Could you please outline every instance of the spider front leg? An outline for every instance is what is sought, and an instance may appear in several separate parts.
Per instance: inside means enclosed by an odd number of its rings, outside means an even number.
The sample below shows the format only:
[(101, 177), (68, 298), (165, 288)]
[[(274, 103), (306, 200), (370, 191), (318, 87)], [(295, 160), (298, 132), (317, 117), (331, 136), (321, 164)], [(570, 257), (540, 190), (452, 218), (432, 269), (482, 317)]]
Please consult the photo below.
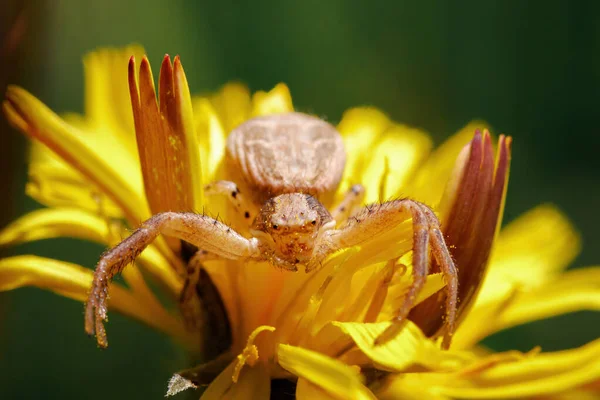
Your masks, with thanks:
[(132, 261), (161, 233), (173, 237), (186, 241), (220, 257), (236, 260), (248, 258), (261, 258), (257, 239), (246, 239), (226, 225), (207, 216), (190, 213), (165, 212), (152, 217), (145, 222), (127, 238), (110, 250), (103, 254), (97, 265), (85, 310), (85, 330), (90, 335), (96, 334), (97, 341), (100, 347), (107, 347), (108, 343), (103, 322), (107, 320), (107, 301), (109, 284), (113, 277)]
[(201, 317), (201, 310), (202, 304), (196, 292), (196, 287), (200, 280), (201, 271), (203, 267), (204, 262), (221, 258), (215, 254), (202, 250), (198, 250), (189, 260), (186, 270), (186, 279), (180, 294), (179, 300), (179, 304), (184, 323), (187, 329), (191, 331), (198, 330)]
[(398, 324), (406, 320), (410, 310), (415, 304), (417, 296), (423, 287), (429, 272), (429, 256), (430, 250), (440, 267), (446, 282), (447, 297), (446, 308), (446, 328), (442, 345), (446, 349), (450, 346), (451, 338), (455, 328), (457, 302), (458, 280), (457, 271), (440, 229), (439, 222), (434, 213), (425, 205), (416, 201), (408, 199), (401, 199), (367, 206), (351, 217), (347, 223), (338, 230), (329, 231), (327, 237), (322, 241), (326, 246), (317, 257), (321, 257), (335, 250), (362, 244), (375, 236), (388, 232), (410, 217), (413, 225), (413, 283), (406, 294), (403, 302), (395, 317), (396, 322), (377, 339), (378, 343), (384, 342), (394, 336), (402, 325)]
[(216, 195), (225, 195), (234, 206), (237, 212), (240, 213), (249, 224), (253, 221), (257, 211), (255, 207), (242, 195), (238, 187), (234, 182), (221, 180), (209, 184), (204, 187), (205, 195), (209, 196)]
[(365, 190), (363, 186), (359, 184), (355, 184), (347, 192), (341, 202), (332, 209), (331, 215), (338, 225), (341, 223), (345, 222), (355, 209), (359, 207), (363, 201), (365, 196)]

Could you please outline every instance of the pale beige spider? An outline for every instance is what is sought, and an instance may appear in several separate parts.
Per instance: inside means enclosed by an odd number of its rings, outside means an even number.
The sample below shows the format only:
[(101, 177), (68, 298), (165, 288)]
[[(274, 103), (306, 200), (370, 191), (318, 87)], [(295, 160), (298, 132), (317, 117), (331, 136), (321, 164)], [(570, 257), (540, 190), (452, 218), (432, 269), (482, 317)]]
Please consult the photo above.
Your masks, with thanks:
[(399, 199), (360, 208), (364, 195), (364, 188), (358, 184), (351, 188), (342, 202), (329, 212), (319, 200), (331, 194), (339, 184), (345, 164), (345, 151), (341, 137), (332, 125), (320, 119), (300, 113), (289, 113), (251, 119), (232, 131), (227, 140), (228, 162), (244, 181), (250, 197), (245, 199), (235, 183), (222, 180), (206, 187), (208, 192), (226, 194), (247, 221), (251, 221), (250, 237), (245, 237), (222, 222), (204, 215), (186, 212), (166, 212), (154, 215), (122, 242), (101, 256), (95, 271), (92, 288), (86, 305), (85, 329), (88, 334), (96, 334), (98, 344), (102, 347), (108, 346), (103, 322), (107, 319), (107, 299), (110, 280), (135, 258), (160, 234), (180, 239), (201, 248), (190, 260), (189, 276), (181, 299), (189, 298), (194, 286), (188, 283), (197, 279), (200, 264), (208, 259), (221, 258), (244, 261), (267, 261), (276, 267), (295, 272), (301, 264), (307, 273), (317, 268), (326, 257), (337, 250), (361, 244), (391, 230), (410, 216), (413, 224), (413, 282), (396, 316), (398, 323), (405, 320), (428, 274), (431, 253), (441, 268), (447, 284), (446, 321), (443, 346), (447, 348), (454, 330), (457, 304), (457, 273), (434, 213), (426, 205), (410, 199)]

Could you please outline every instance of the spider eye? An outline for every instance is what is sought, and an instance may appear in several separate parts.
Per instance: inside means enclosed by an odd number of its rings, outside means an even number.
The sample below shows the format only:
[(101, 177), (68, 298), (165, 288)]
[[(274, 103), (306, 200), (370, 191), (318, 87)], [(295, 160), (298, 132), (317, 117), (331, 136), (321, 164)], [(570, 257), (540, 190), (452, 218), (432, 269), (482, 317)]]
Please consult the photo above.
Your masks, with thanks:
[(274, 224), (272, 226), (273, 229), (277, 230), (279, 227), (278, 225)]
[(316, 220), (312, 220), (311, 223), (312, 225), (316, 225), (317, 220), (316, 222)]

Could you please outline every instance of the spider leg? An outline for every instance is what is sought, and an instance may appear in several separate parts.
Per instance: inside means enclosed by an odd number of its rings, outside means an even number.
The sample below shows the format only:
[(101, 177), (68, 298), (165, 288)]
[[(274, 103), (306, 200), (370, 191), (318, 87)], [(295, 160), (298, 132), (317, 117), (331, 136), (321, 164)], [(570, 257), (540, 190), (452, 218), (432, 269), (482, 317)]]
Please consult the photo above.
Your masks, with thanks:
[(331, 210), (331, 215), (338, 225), (346, 221), (355, 209), (360, 206), (364, 198), (365, 194), (365, 190), (363, 186), (359, 184), (355, 184), (346, 193), (342, 201)]
[(205, 195), (209, 196), (216, 195), (225, 195), (234, 206), (237, 212), (240, 213), (249, 224), (253, 221), (257, 213), (256, 207), (242, 195), (236, 183), (230, 181), (220, 180), (207, 185), (204, 187)]
[(450, 345), (452, 336), (456, 327), (456, 323), (458, 303), (458, 272), (455, 265), (440, 228), (438, 219), (430, 208), (421, 204), (423, 210), (430, 223), (430, 231), (431, 247), (433, 255), (439, 266), (444, 276), (447, 294), (446, 299), (446, 324), (442, 347), (448, 349)]
[(411, 217), (413, 226), (413, 283), (407, 292), (394, 320), (397, 323), (392, 325), (377, 338), (378, 343), (384, 342), (393, 337), (400, 330), (425, 282), (429, 272), (430, 258), (430, 250), (444, 274), (447, 284), (448, 300), (446, 306), (446, 328), (443, 347), (448, 349), (455, 326), (458, 282), (457, 271), (440, 229), (438, 220), (434, 213), (425, 205), (410, 199), (400, 199), (379, 204), (369, 205), (359, 211), (349, 219), (347, 223), (338, 230), (329, 231), (323, 240), (315, 257), (321, 259), (335, 250), (362, 244), (374, 237), (392, 230), (399, 224)]
[(196, 287), (200, 280), (200, 276), (201, 270), (205, 261), (220, 259), (216, 254), (202, 250), (198, 250), (191, 258), (188, 263), (186, 270), (186, 278), (179, 299), (179, 304), (184, 323), (187, 329), (193, 331), (197, 330), (202, 319), (201, 314), (201, 299), (197, 296)]
[(146, 221), (126, 239), (102, 255), (95, 270), (91, 289), (86, 305), (85, 316), (85, 330), (90, 335), (96, 334), (97, 341), (100, 347), (107, 347), (108, 343), (103, 322), (107, 320), (107, 301), (109, 284), (113, 277), (136, 258), (158, 235), (162, 234), (184, 240), (221, 257), (229, 259), (259, 258), (258, 240), (245, 238), (224, 224), (209, 217), (192, 213), (165, 212), (155, 215)]

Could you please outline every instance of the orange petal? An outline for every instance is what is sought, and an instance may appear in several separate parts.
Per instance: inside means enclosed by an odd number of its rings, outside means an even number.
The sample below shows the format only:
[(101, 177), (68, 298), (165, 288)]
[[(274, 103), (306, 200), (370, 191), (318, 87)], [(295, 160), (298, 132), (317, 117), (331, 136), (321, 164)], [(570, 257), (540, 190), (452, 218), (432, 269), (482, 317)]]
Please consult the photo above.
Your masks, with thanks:
[[(444, 208), (444, 202), (450, 202), (452, 206), (446, 207), (449, 211), (444, 218), (443, 229), (450, 249), (458, 269), (459, 281), (459, 316), (464, 313), (479, 289), (484, 276), (493, 241), (496, 235), (502, 215), (509, 170), (511, 139), (500, 135), (496, 166), (494, 166), (494, 157), (490, 135), (487, 129), (482, 135), (478, 130), (469, 146), (469, 157), (459, 157), (457, 168), (461, 170), (461, 177), (455, 191), (447, 191), (440, 207)], [(412, 310), (410, 317), (428, 335), (435, 335), (443, 324), (445, 294), (441, 291)], [(439, 272), (439, 266), (433, 265), (432, 272)], [(465, 165), (460, 164), (464, 161)]]
[(129, 64), (129, 84), (136, 131), (137, 142), (143, 174), (146, 196), (153, 214), (166, 211), (189, 211), (200, 208), (201, 202), (201, 185), (199, 148), (194, 127), (190, 95), (183, 69), (177, 56), (172, 66), (169, 56), (164, 56), (159, 79), (159, 104), (157, 101), (150, 64), (145, 56), (142, 60), (139, 73), (139, 89), (136, 80), (135, 58), (131, 58)]

